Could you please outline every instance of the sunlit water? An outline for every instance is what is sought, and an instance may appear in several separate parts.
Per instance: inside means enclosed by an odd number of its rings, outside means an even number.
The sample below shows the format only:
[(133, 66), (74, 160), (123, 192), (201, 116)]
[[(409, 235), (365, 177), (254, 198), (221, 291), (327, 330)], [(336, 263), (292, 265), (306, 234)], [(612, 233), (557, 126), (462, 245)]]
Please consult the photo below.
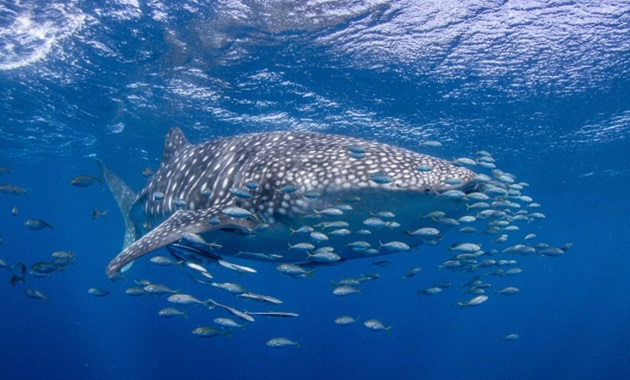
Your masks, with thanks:
[[(220, 378), (524, 378), (623, 378), (629, 374), (628, 244), (629, 212), (627, 197), (630, 112), (629, 7), (622, 1), (543, 2), (328, 2), (160, 2), (156, 1), (70, 2), (0, 4), (0, 165), (12, 171), (0, 174), (0, 183), (26, 188), (26, 195), (0, 194), (0, 256), (7, 264), (49, 262), (53, 251), (73, 250), (76, 262), (44, 279), (27, 274), (25, 283), (9, 284), (20, 268), (0, 269), (2, 308), (4, 378), (162, 378), (210, 376)], [(451, 227), (437, 246), (317, 268), (311, 277), (295, 279), (278, 272), (273, 264), (233, 259), (259, 272), (240, 275), (215, 264), (206, 264), (217, 280), (240, 283), (250, 290), (282, 299), (281, 307), (242, 300), (222, 290), (192, 282), (179, 267), (160, 268), (144, 256), (128, 273), (128, 280), (108, 281), (103, 268), (120, 251), (125, 227), (116, 204), (104, 183), (78, 188), (68, 182), (77, 175), (99, 175), (96, 159), (101, 159), (136, 191), (145, 185), (142, 169), (159, 167), (164, 137), (171, 126), (180, 126), (193, 143), (242, 133), (281, 130), (299, 130), (341, 134), (382, 142), (447, 159), (476, 156), (481, 149), (493, 154), (497, 167), (529, 185), (521, 191), (538, 203), (546, 218), (519, 223), (506, 242), (493, 242), (500, 234), (464, 234)], [(562, 256), (503, 254), (491, 259), (517, 260), (522, 272), (514, 276), (483, 276), (489, 299), (479, 306), (459, 308), (456, 303), (473, 298), (461, 285), (496, 268), (480, 268), (474, 273), (438, 268), (455, 253), (447, 248), (460, 240), (481, 243), (484, 251), (545, 242), (557, 247), (570, 242), (574, 245)], [(238, 318), (219, 308), (190, 307), (186, 317), (162, 318), (157, 311), (171, 305), (164, 296), (131, 297), (123, 292), (141, 278), (243, 310), (275, 310), (299, 313), (297, 318), (258, 318), (226, 336), (201, 338), (190, 333), (199, 326), (214, 326), (215, 317)], [(380, 278), (360, 283), (361, 293), (338, 298), (330, 282), (373, 272)], [(265, 343), (278, 336), (300, 342), (300, 347), (272, 348)], [(388, 333), (370, 331), (362, 323), (375, 318), (392, 327)], [(416, 292), (445, 281), (453, 285), (430, 297)], [(23, 225), (33, 217), (54, 225), (34, 232)], [(358, 323), (342, 327), (333, 322), (339, 315), (353, 315)], [(28, 298), (25, 289), (38, 289), (49, 301)], [(521, 291), (508, 297), (494, 292), (510, 285)], [(107, 289), (111, 294), (101, 298), (87, 293), (93, 287)], [(415, 277), (400, 279), (416, 266), (423, 269)], [(441, 141), (441, 148), (420, 145), (427, 140)], [(517, 340), (501, 340), (511, 332), (520, 335)], [(377, 260), (392, 261), (386, 266), (372, 265)], [(94, 209), (108, 213), (94, 220)], [(472, 168), (492, 176), (490, 169)]]

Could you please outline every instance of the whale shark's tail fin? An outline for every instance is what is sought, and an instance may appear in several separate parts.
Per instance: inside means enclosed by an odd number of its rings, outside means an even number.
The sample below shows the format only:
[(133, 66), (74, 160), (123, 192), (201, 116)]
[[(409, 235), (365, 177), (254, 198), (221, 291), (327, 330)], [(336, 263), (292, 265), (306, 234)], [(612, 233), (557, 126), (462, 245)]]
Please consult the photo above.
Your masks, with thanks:
[(99, 162), (102, 172), (102, 174), (119, 207), (124, 219), (126, 229), (123, 246), (124, 249), (131, 245), (134, 241), (138, 239), (139, 235), (135, 225), (130, 217), (131, 208), (136, 198), (136, 194), (115, 174), (101, 162)]

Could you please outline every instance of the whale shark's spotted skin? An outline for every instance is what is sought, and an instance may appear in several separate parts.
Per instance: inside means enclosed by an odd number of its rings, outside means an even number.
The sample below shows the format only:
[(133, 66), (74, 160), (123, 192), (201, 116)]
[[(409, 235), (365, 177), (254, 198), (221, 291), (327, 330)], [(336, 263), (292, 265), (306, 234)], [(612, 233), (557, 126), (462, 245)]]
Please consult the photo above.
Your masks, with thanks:
[[(447, 208), (457, 208), (457, 202), (439, 197), (440, 192), (453, 189), (468, 191), (474, 187), (474, 172), (441, 159), (393, 146), (344, 136), (302, 132), (279, 132), (250, 134), (209, 141), (196, 145), (190, 144), (178, 128), (172, 128), (166, 139), (161, 167), (137, 196), (107, 168), (103, 168), (105, 177), (125, 216), (126, 225), (125, 248), (108, 266), (107, 275), (114, 278), (122, 267), (146, 253), (180, 240), (184, 232), (198, 233), (223, 246), (216, 254), (231, 255), (247, 252), (259, 252), (263, 246), (271, 253), (282, 256), (285, 261), (304, 261), (308, 255), (288, 245), (308, 241), (308, 237), (296, 236), (290, 231), (305, 225), (323, 226), (326, 221), (346, 221), (354, 232), (366, 226), (361, 223), (375, 211), (392, 211), (400, 228), (386, 228), (378, 232), (377, 237), (359, 239), (352, 235), (337, 239), (336, 250), (344, 258), (363, 257), (361, 252), (347, 247), (351, 241), (368, 240), (375, 251), (379, 249), (378, 241), (405, 240), (413, 247), (421, 244), (402, 232), (422, 225), (421, 213)], [(344, 214), (336, 217), (318, 214), (322, 210), (343, 204)], [(226, 211), (229, 207), (238, 207), (253, 215), (248, 217), (237, 217)]]

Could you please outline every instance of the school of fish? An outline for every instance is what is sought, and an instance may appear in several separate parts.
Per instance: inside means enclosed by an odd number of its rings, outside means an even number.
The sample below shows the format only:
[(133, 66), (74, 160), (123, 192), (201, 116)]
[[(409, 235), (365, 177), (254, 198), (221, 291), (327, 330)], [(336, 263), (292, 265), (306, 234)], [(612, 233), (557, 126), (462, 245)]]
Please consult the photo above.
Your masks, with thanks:
[[(462, 309), (481, 306), (492, 299), (517, 296), (521, 289), (514, 286), (493, 286), (493, 278), (510, 278), (523, 275), (518, 262), (529, 257), (556, 257), (564, 255), (572, 244), (553, 246), (538, 240), (527, 228), (546, 217), (538, 210), (541, 206), (523, 192), (529, 185), (516, 179), (516, 175), (497, 169), (494, 158), (486, 151), (478, 151), (473, 158), (462, 157), (453, 160), (451, 164), (475, 169), (474, 191), (459, 191), (457, 178), (447, 179), (454, 188), (435, 195), (442, 203), (446, 201), (456, 205), (457, 214), (437, 208), (417, 215), (423, 226), (418, 228), (400, 224), (395, 212), (385, 207), (373, 210), (357, 224), (354, 213), (362, 199), (340, 199), (303, 216), (301, 225), (292, 226), (285, 252), (237, 251), (229, 260), (219, 253), (230, 243), (222, 240), (209, 241), (200, 234), (188, 231), (164, 250), (155, 251), (149, 261), (156, 266), (183, 273), (189, 282), (168, 285), (134, 278), (134, 285), (126, 288), (125, 294), (135, 297), (151, 295), (164, 298), (163, 308), (155, 311), (160, 317), (187, 319), (189, 308), (206, 308), (212, 324), (204, 326), (191, 326), (191, 334), (205, 338), (230, 335), (235, 331), (244, 333), (245, 326), (263, 317), (280, 319), (299, 317), (299, 312), (283, 302), (281, 294), (263, 294), (247, 286), (250, 276), (257, 276), (260, 262), (272, 263), (279, 276), (287, 276), (301, 282), (316, 276), (328, 277), (327, 266), (345, 264), (344, 251), (371, 261), (374, 273), (328, 279), (332, 284), (331, 297), (349, 297), (369, 291), (365, 284), (385, 277), (383, 271), (400, 255), (415, 251), (431, 251), (444, 257), (438, 268), (422, 267), (422, 256), (418, 256), (417, 265), (396, 276), (420, 297), (451, 297), (455, 305)], [(8, 272), (8, 283), (15, 287), (22, 286), (25, 295), (33, 299), (50, 301), (45, 289), (29, 288), (29, 277), (49, 278), (75, 262), (75, 253), (70, 250), (55, 250), (48, 261), (8, 263), (0, 256), (0, 269)], [(258, 196), (259, 183), (248, 181), (230, 188), (232, 196), (247, 203)], [(260, 217), (243, 207), (229, 206), (220, 211), (229, 218), (243, 220), (256, 220)], [(448, 281), (425, 283), (422, 278), (427, 271), (459, 274), (461, 285)], [(294, 186), (286, 184), (271, 190), (287, 199), (291, 197), (316, 198), (319, 194), (309, 194)], [(394, 327), (368, 315), (361, 324), (370, 331), (392, 334)], [(102, 184), (102, 177), (81, 175), (70, 180), (70, 185), (77, 187), (97, 186)], [(283, 337), (272, 337), (265, 343), (272, 348), (299, 347), (303, 342)], [(51, 223), (35, 218), (25, 220), (25, 227), (34, 231), (56, 231)], [(364, 180), (380, 185), (389, 185), (394, 181), (387, 172), (373, 172)], [(28, 196), (25, 188), (6, 183), (0, 186), (0, 192), (12, 195)], [(331, 322), (339, 326), (352, 326), (360, 319), (349, 314), (340, 316)], [(85, 290), (96, 298), (117, 296), (104, 288), (91, 287)], [(362, 146), (348, 146), (348, 154), (358, 162), (366, 157)], [(224, 292), (233, 296), (233, 304), (218, 303), (211, 292)], [(236, 237), (242, 239), (269, 227), (267, 223), (256, 223), (255, 230)], [(459, 237), (459, 241), (444, 245), (446, 232)], [(515, 340), (520, 336), (512, 331), (499, 339), (506, 341)], [(420, 146), (436, 148), (442, 145), (438, 141), (425, 141)], [(187, 199), (174, 199), (174, 207), (185, 207)], [(19, 209), (14, 206), (5, 212), (16, 218)], [(93, 210), (92, 217), (105, 217), (106, 211)], [(156, 173), (148, 167), (141, 175), (149, 178)], [(286, 259), (289, 254), (304, 258), (298, 262)], [(10, 169), (0, 166), (0, 175), (9, 175)], [(431, 171), (432, 167), (419, 165), (417, 171)], [(151, 195), (157, 201), (163, 195), (156, 192)], [(150, 230), (154, 227), (147, 221), (143, 228)], [(379, 258), (382, 254), (393, 255), (386, 259)], [(133, 270), (121, 275), (129, 278)], [(242, 306), (244, 301), (250, 301), (246, 309)], [(458, 286), (461, 291), (451, 291)]]

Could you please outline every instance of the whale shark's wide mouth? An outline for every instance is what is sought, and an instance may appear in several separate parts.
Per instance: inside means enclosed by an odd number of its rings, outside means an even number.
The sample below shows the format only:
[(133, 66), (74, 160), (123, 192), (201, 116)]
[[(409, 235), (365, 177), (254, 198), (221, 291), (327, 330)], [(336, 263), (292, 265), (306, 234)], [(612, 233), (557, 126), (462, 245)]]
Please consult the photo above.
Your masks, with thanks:
[(468, 182), (462, 185), (462, 186), (459, 190), (465, 192), (463, 193), (469, 194), (473, 192), (479, 191), (481, 187), (481, 184), (473, 180), (472, 180)]
[(481, 186), (479, 182), (472, 180), (456, 185), (452, 185), (446, 184), (435, 185), (432, 190), (437, 194), (442, 194), (447, 191), (454, 190), (458, 190), (464, 192), (465, 194), (469, 194), (480, 190)]

